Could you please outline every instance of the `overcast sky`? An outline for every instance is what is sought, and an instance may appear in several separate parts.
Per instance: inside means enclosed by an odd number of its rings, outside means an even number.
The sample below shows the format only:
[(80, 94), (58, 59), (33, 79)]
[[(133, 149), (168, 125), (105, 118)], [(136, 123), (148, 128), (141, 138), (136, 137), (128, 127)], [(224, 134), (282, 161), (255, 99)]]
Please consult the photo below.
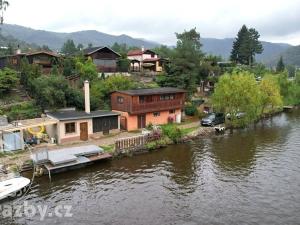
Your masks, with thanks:
[(257, 29), (261, 35), (261, 40), (290, 43), (296, 45), (300, 45), (300, 0), (204, 0), (153, 0), (149, 1), (133, 0), (53, 0), (49, 1), (41, 0), (7, 0), (11, 3), (5, 14), (4, 23), (16, 24), (38, 29), (62, 32), (69, 32), (83, 30), (95, 30), (116, 35), (125, 34), (135, 37), (156, 41), (165, 44), (172, 45), (176, 42), (174, 33), (189, 29), (195, 27), (202, 37), (210, 37), (219, 38), (234, 37), (241, 26), (245, 24), (249, 27), (253, 27)]

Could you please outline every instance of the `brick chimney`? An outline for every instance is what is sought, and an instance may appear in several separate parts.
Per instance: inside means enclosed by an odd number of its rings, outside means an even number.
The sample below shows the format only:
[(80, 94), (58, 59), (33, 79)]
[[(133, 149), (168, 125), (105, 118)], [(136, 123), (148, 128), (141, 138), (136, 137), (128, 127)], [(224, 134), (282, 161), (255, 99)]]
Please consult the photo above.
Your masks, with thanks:
[(84, 90), (85, 106), (85, 112), (89, 114), (90, 112), (90, 94), (89, 85), (89, 81), (87, 80), (85, 81), (84, 82)]

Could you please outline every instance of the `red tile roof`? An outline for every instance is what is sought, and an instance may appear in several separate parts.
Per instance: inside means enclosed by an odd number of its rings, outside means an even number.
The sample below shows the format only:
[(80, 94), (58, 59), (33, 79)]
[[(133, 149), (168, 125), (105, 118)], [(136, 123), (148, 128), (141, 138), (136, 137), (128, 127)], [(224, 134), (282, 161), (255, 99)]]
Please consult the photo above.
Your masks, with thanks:
[(136, 49), (138, 50), (131, 50), (126, 54), (129, 56), (142, 55), (143, 53), (144, 52), (140, 49)]

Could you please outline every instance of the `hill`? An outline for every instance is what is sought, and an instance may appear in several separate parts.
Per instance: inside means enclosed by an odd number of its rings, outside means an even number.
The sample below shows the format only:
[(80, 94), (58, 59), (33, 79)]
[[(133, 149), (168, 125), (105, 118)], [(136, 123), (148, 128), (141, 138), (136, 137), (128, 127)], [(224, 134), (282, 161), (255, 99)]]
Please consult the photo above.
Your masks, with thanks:
[[(228, 59), (230, 55), (231, 50), (234, 39), (232, 38), (219, 39), (211, 38), (202, 38), (201, 41), (203, 45), (203, 51), (210, 54), (219, 55), (223, 57), (224, 59)], [(260, 62), (266, 63), (269, 62), (270, 58), (274, 57), (282, 53), (286, 50), (291, 47), (291, 45), (282, 43), (274, 43), (262, 41), (263, 46), (264, 50), (262, 54), (258, 55), (256, 55), (256, 60)]]
[(278, 61), (281, 55), (283, 58), (283, 60), (286, 65), (294, 65), (300, 67), (300, 45), (298, 46), (293, 46), (278, 54), (274, 56), (265, 63), (271, 66), (276, 66)]
[[(20, 42), (25, 46), (40, 46), (47, 45), (53, 50), (60, 50), (64, 42), (68, 39), (73, 39), (76, 44), (82, 43), (86, 47), (90, 42), (95, 46), (105, 45), (110, 46), (116, 42), (120, 44), (124, 43), (130, 46), (143, 46), (146, 48), (153, 48), (161, 44), (143, 39), (134, 38), (124, 34), (122, 35), (112, 35), (94, 30), (90, 30), (67, 33), (63, 33), (40, 30), (37, 30), (30, 28), (17, 25), (5, 24), (1, 26), (0, 44), (1, 42), (1, 36), (7, 40), (2, 43), (9, 43), (9, 39), (16, 43)], [(281, 54), (286, 54), (286, 63), (289, 64), (298, 63), (298, 60), (288, 56), (297, 54), (294, 51), (292, 45), (281, 43), (272, 43), (263, 41), (264, 52), (261, 54), (256, 56), (256, 61), (264, 63), (268, 65), (273, 65), (275, 60), (276, 62)], [(207, 53), (221, 56), (226, 60), (229, 58), (234, 38), (228, 38), (220, 39), (212, 38), (200, 38), (203, 45), (202, 50)]]
[(12, 36), (17, 39), (24, 41), (28, 43), (32, 43), (36, 44), (40, 46), (44, 45), (48, 45), (51, 49), (56, 50), (60, 50), (64, 42), (68, 39), (72, 39), (77, 44), (81, 43), (86, 47), (90, 42), (95, 46), (99, 46), (103, 45), (112, 46), (115, 42), (120, 43), (125, 43), (130, 46), (143, 46), (146, 48), (152, 48), (160, 44), (153, 42), (135, 38), (133, 38), (127, 35), (112, 35), (92, 30), (81, 31), (69, 33), (65, 33), (53, 32), (41, 30), (37, 30), (30, 28), (17, 25), (4, 24), (1, 30), (1, 34), (5, 36)]

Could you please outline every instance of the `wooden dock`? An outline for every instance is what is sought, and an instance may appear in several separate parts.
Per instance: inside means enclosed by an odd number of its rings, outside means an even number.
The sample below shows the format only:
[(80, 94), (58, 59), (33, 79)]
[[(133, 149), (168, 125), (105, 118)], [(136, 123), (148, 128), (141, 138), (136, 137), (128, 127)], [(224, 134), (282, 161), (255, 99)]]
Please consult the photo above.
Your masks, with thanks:
[(85, 166), (93, 163), (100, 160), (103, 160), (112, 158), (112, 155), (103, 151), (103, 149), (95, 145), (86, 145), (88, 146), (72, 147), (49, 151), (47, 150), (43, 150), (35, 153), (31, 157), (36, 165), (44, 166), (47, 169), (50, 180), (51, 178), (51, 173), (57, 173), (84, 167)]

